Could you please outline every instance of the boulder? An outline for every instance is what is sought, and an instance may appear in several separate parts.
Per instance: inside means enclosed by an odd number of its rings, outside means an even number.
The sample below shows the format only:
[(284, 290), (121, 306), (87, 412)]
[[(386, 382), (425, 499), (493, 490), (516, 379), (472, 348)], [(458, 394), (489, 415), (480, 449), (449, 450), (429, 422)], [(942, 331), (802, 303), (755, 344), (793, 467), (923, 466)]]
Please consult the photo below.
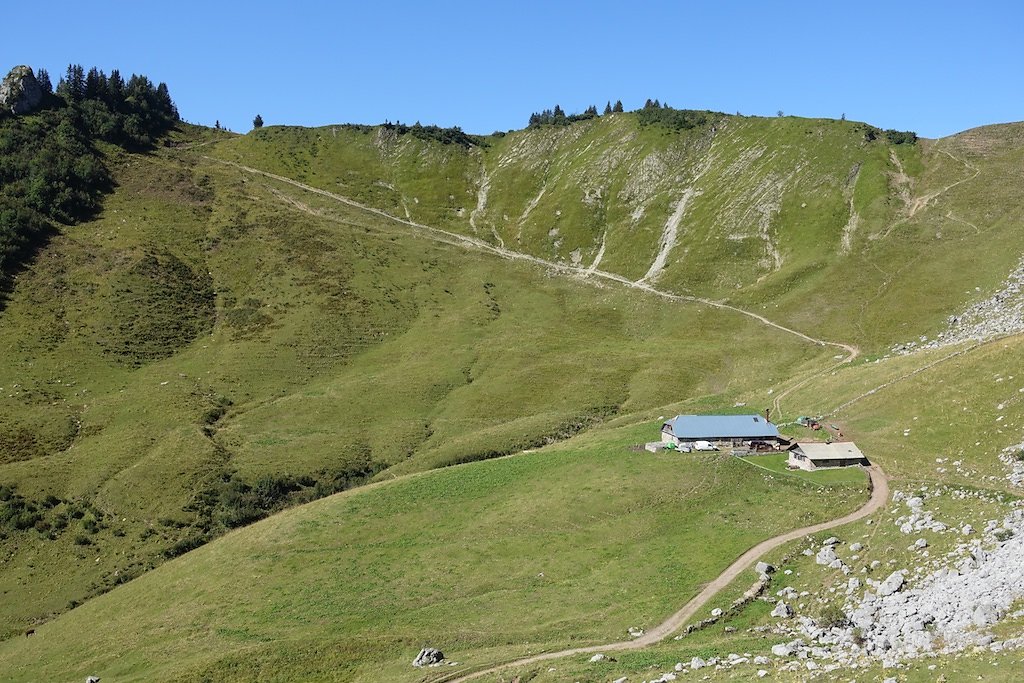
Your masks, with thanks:
[(721, 616), (725, 612), (720, 608), (716, 608), (711, 610), (711, 616), (716, 618)]
[(424, 647), (419, 653), (412, 663), (413, 667), (423, 667), (438, 664), (444, 660), (444, 655), (440, 650), (429, 647)]
[(100, 677), (96, 676), (91, 676), (91, 675), (86, 677), (85, 682), (86, 683), (100, 683)]
[(824, 546), (833, 546), (839, 543), (839, 539), (835, 535), (824, 540), (822, 544)]
[(792, 608), (780, 599), (771, 613), (771, 616), (781, 618), (788, 618), (792, 616), (793, 612)]
[(857, 552), (861, 551), (863, 547), (862, 543), (857, 542), (850, 545), (849, 548), (851, 552)]
[(607, 658), (604, 654), (599, 653), (592, 656), (589, 661), (593, 663), (595, 662), (599, 662), (603, 661)]
[(771, 651), (774, 656), (781, 657), (789, 657), (793, 654), (794, 650), (790, 644), (785, 643), (781, 643), (772, 646)]
[(914, 542), (914, 547), (918, 549), (923, 549), (928, 547), (928, 541), (924, 538), (919, 538)]
[(893, 571), (878, 587), (877, 592), (879, 596), (884, 597), (891, 595), (901, 589), (904, 583), (904, 574), (900, 571)]
[(692, 657), (690, 664), (690, 669), (697, 670), (705, 667), (709, 665), (706, 661), (699, 657)]
[(775, 572), (776, 568), (769, 564), (762, 561), (758, 561), (755, 566), (755, 571), (763, 575), (767, 575), (771, 573)]
[(42, 101), (44, 93), (31, 68), (24, 65), (20, 65), (13, 68), (0, 84), (0, 108), (17, 115), (29, 113), (38, 108)]
[(989, 626), (996, 623), (999, 619), (999, 613), (995, 605), (988, 603), (982, 603), (976, 606), (971, 617), (973, 624), (979, 628)]
[(829, 565), (838, 559), (838, 558), (832, 546), (824, 546), (817, 554), (815, 560), (818, 565)]

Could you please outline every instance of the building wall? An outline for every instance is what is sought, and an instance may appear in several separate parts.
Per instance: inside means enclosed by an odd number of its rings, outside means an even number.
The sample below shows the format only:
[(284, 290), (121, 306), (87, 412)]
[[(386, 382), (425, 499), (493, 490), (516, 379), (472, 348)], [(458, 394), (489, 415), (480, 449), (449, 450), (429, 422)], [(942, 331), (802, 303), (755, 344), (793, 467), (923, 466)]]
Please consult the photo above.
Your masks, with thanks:
[(815, 469), (833, 468), (854, 466), (864, 464), (863, 460), (856, 458), (852, 458), (848, 459), (815, 461), (813, 464)]
[(787, 462), (787, 466), (802, 469), (808, 471), (812, 471), (816, 468), (811, 461), (805, 457), (800, 456), (794, 451), (790, 451)]

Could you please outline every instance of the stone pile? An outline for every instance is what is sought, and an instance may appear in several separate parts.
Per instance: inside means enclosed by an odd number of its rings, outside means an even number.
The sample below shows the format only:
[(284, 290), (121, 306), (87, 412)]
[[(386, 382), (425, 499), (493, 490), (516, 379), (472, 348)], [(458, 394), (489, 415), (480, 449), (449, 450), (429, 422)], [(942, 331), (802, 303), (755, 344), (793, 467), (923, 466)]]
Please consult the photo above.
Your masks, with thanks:
[(974, 304), (958, 315), (950, 316), (946, 330), (933, 340), (922, 339), (917, 342), (910, 342), (893, 347), (893, 352), (897, 354), (905, 354), (921, 348), (932, 349), (972, 341), (985, 341), (990, 339), (1021, 333), (1024, 329), (1024, 258), (1011, 273), (1001, 289), (989, 298)]
[[(660, 673), (655, 679), (644, 679), (643, 683), (667, 683), (679, 679), (679, 675), (706, 669), (723, 670), (750, 664), (761, 667), (771, 664), (772, 659), (762, 656), (755, 656), (750, 653), (739, 654), (731, 653), (724, 657), (713, 657), (706, 659), (699, 657), (694, 657), (688, 662), (677, 662), (672, 671)], [(768, 672), (764, 669), (759, 669), (756, 677), (764, 677)]]
[[(834, 665), (867, 664), (879, 660), (888, 667), (909, 659), (982, 647), (997, 650), (1017, 645), (1017, 639), (1000, 642), (988, 632), (1024, 594), (1024, 509), (1017, 503), (1002, 521), (988, 520), (982, 533), (970, 538), (974, 530), (968, 525), (946, 531), (964, 539), (946, 556), (914, 570), (894, 570), (882, 580), (851, 578), (847, 584), (846, 625), (826, 628), (807, 616), (798, 616), (790, 627), (781, 621), (778, 630), (800, 638), (772, 647), (774, 656), (799, 660), (785, 665), (795, 670), (806, 667), (808, 671), (825, 670)], [(931, 523), (919, 496), (905, 499), (918, 522)], [(909, 523), (901, 518), (895, 521), (901, 526)], [(907, 580), (912, 577), (917, 580), (911, 586)]]

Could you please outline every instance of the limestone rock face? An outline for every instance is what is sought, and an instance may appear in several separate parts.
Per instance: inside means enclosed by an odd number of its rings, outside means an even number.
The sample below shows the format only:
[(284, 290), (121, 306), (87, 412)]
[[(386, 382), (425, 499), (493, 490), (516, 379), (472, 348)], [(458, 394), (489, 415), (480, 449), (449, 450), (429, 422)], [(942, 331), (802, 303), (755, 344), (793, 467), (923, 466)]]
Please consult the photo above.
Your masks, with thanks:
[(43, 91), (30, 67), (23, 65), (13, 68), (0, 84), (0, 107), (14, 114), (24, 114), (32, 112), (41, 104), (43, 97)]

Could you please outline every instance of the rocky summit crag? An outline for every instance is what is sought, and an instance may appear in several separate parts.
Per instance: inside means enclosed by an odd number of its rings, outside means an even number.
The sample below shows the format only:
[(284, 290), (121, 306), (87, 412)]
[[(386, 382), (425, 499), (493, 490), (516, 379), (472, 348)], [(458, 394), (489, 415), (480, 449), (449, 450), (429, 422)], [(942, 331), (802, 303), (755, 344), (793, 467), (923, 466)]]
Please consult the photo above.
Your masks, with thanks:
[(13, 68), (7, 75), (0, 84), (0, 108), (17, 115), (30, 113), (38, 108), (43, 99), (43, 90), (29, 66), (20, 65)]

